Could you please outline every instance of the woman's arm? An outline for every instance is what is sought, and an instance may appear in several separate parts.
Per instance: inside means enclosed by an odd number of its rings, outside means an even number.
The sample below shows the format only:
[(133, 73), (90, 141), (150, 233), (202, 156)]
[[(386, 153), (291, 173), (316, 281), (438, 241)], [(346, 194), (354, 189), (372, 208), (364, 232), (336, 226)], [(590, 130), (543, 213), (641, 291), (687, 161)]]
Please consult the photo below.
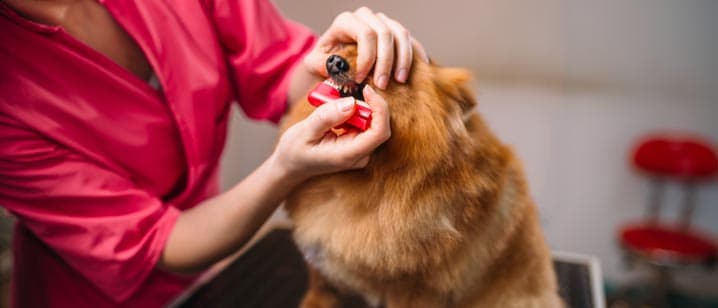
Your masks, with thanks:
[(338, 100), (318, 107), (307, 119), (294, 125), (285, 132), (271, 156), (246, 178), (228, 191), (180, 214), (165, 246), (159, 266), (174, 272), (193, 272), (204, 269), (235, 251), (248, 241), (294, 187), (314, 175), (364, 167), (368, 162), (369, 156), (374, 149), (390, 137), (388, 106), (386, 101), (368, 86), (364, 90), (364, 97), (373, 110), (372, 124), (368, 130), (359, 134), (346, 134), (338, 137), (326, 133), (329, 129), (345, 122), (354, 111), (354, 100), (350, 98)]
[[(248, 241), (294, 187), (311, 176), (364, 167), (368, 162), (371, 152), (390, 137), (389, 117), (387, 103), (368, 86), (364, 90), (364, 96), (373, 113), (371, 126), (367, 131), (339, 136), (326, 133), (332, 128), (346, 121), (354, 109), (354, 101), (351, 97), (320, 106), (305, 120), (296, 124), (284, 133), (272, 155), (249, 176), (228, 191), (181, 214), (170, 235), (159, 264), (162, 268), (178, 272), (191, 272), (204, 269), (235, 251)], [(385, 87), (393, 66), (396, 80), (405, 83), (413, 52), (425, 53), (419, 44), (412, 45), (413, 40), (403, 26), (381, 14), (375, 14), (366, 8), (340, 14), (293, 71), (287, 95), (289, 102), (297, 101), (306, 94), (310, 87), (328, 74), (324, 64), (334, 46), (344, 43), (356, 42), (359, 48), (357, 68), (357, 81), (363, 80), (374, 67), (375, 84), (381, 88)]]
[(172, 272), (190, 273), (202, 270), (234, 252), (247, 242), (276, 208), (281, 201), (298, 182), (298, 178), (293, 178), (278, 166), (275, 157), (274, 155), (268, 159), (246, 178), (226, 192), (180, 214), (165, 246), (159, 266)]

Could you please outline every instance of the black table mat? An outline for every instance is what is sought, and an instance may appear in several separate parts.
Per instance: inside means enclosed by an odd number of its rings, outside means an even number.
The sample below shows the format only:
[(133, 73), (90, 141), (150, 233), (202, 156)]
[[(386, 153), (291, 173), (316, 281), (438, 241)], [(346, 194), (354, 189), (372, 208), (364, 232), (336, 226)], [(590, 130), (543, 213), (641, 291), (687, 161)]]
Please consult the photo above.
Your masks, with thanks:
[[(307, 287), (308, 276), (306, 266), (301, 255), (292, 240), (290, 231), (285, 229), (276, 229), (271, 231), (209, 282), (199, 288), (177, 307), (183, 308), (204, 307), (248, 307), (271, 308), (290, 308), (297, 307)], [(555, 261), (554, 263), (560, 286), (560, 293), (569, 308), (584, 308), (593, 307), (589, 271), (587, 265)]]

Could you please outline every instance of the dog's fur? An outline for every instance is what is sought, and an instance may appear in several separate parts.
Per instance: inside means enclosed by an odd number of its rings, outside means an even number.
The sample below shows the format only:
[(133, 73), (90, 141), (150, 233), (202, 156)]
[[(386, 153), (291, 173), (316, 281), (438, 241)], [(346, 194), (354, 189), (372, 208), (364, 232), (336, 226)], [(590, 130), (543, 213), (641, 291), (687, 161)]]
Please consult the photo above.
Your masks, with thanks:
[[(391, 83), (386, 90), (377, 90), (390, 106), (392, 137), (372, 154), (369, 164), (364, 169), (317, 177), (303, 184), (290, 195), (285, 205), (295, 225), (294, 236), (309, 265), (311, 273), (310, 288), (302, 303), (302, 307), (345, 307), (351, 303), (343, 300), (349, 294), (361, 296), (369, 306), (400, 307), (558, 307), (562, 306), (548, 248), (545, 244), (534, 204), (531, 199), (520, 163), (511, 151), (495, 137), (475, 111), (475, 100), (467, 85), (469, 74), (465, 70), (440, 67), (414, 59), (408, 84)], [(296, 103), (282, 125), (283, 129), (307, 117), (313, 108), (304, 101)], [(356, 47), (349, 45), (335, 52), (349, 61), (353, 72), (356, 57)]]

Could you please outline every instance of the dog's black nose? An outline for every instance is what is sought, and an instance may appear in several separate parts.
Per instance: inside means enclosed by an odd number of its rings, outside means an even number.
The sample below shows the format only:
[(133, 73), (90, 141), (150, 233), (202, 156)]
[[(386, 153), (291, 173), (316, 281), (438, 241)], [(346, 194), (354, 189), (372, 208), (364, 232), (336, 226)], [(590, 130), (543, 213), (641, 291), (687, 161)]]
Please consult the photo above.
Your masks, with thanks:
[(332, 55), (327, 59), (326, 64), (327, 71), (331, 76), (336, 75), (349, 71), (349, 63), (345, 59), (340, 56), (336, 55)]

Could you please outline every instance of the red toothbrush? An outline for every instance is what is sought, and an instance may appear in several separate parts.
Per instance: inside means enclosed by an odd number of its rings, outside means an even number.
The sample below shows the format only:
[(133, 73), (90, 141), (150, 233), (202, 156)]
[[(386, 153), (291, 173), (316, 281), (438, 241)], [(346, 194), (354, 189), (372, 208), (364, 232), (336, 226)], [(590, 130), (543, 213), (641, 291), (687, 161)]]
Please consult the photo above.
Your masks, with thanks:
[[(308, 94), (308, 100), (312, 105), (317, 107), (332, 100), (338, 99), (342, 97), (338, 90), (329, 79), (319, 84)], [(355, 110), (353, 115), (343, 124), (338, 128), (342, 128), (346, 129), (348, 125), (361, 131), (367, 130), (370, 125), (371, 119), (371, 107), (363, 101), (357, 99), (355, 102)]]

